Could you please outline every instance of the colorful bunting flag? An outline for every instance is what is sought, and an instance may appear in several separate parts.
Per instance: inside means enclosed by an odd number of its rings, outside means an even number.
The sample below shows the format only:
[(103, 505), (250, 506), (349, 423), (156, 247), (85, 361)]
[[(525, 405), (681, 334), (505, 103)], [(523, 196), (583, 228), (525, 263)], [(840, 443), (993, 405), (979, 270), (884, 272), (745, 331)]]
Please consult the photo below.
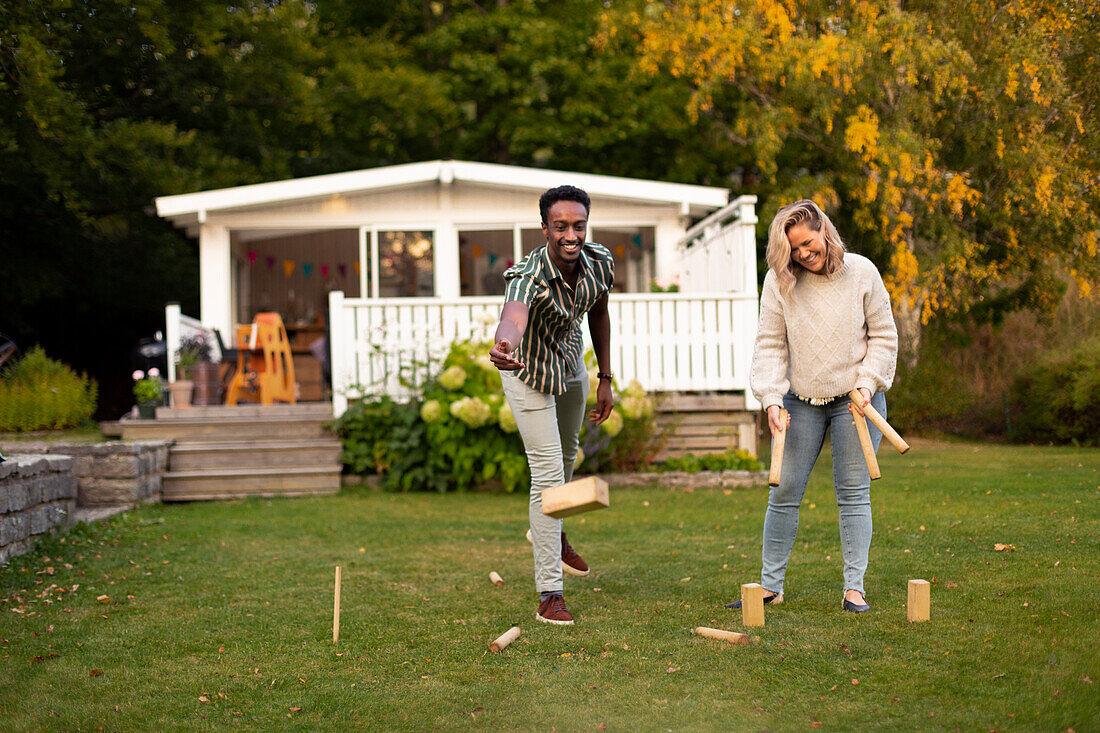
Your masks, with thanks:
[(480, 258), (484, 252), (483, 248), (477, 245), (473, 245), (472, 251), (474, 258)]
[(254, 266), (257, 260), (258, 253), (254, 250), (248, 250), (247, 255), (249, 266)]
[(638, 249), (642, 249), (643, 245), (642, 242), (642, 238), (640, 234), (633, 235), (632, 241)]
[(499, 255), (494, 254), (490, 252), (488, 256), (489, 266), (492, 268), (495, 264), (496, 261), (500, 259)]
[(327, 279), (329, 274), (329, 269), (330, 269), (328, 264), (321, 264), (321, 273), (322, 277)]
[(625, 257), (625, 245), (619, 244), (621, 245), (616, 246), (614, 250), (616, 254), (620, 257)]
[(296, 261), (289, 259), (283, 259), (283, 267), (286, 278), (290, 278), (296, 267)]
[(346, 277), (346, 264), (342, 263), (338, 263), (337, 268), (338, 272), (341, 278), (342, 279)]
[(308, 279), (310, 278), (313, 268), (313, 263), (303, 263), (302, 267), (305, 278)]
[(353, 265), (357, 278), (360, 274), (361, 267), (360, 262), (357, 261), (353, 263)]
[(268, 270), (272, 270), (276, 262), (276, 258), (270, 255), (266, 257), (266, 263)]

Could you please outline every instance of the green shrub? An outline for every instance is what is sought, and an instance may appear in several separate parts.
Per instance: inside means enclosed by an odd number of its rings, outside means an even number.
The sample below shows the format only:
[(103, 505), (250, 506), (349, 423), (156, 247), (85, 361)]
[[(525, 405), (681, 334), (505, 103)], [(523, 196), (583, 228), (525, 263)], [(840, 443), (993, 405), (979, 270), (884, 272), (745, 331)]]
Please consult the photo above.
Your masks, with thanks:
[(763, 469), (763, 464), (751, 453), (742, 449), (738, 449), (715, 454), (690, 454), (679, 457), (670, 458), (652, 465), (651, 470), (659, 472), (680, 471), (695, 473), (702, 471), (744, 470), (758, 471)]
[(1072, 443), (1084, 445), (1100, 445), (1100, 336), (1095, 336), (1072, 349), (1051, 352), (1023, 372), (1013, 384), (1008, 398), (1009, 416), (1008, 437), (1014, 441), (1038, 443)]
[(96, 382), (83, 374), (79, 375), (63, 363), (49, 359), (41, 347), (37, 346), (28, 352), (10, 369), (0, 376), (0, 431), (27, 431), (72, 428), (90, 419), (96, 408), (98, 388)]
[[(344, 443), (342, 459), (348, 472), (359, 475), (380, 474), (385, 487), (392, 490), (462, 490), (494, 484), (509, 492), (530, 483), (525, 451), (510, 409), (502, 393), (499, 371), (488, 360), (489, 342), (467, 341), (453, 343), (438, 375), (422, 386), (420, 394), (402, 404), (387, 397), (370, 395), (350, 402), (347, 412), (332, 424)], [(653, 401), (636, 383), (617, 396), (613, 418), (594, 428), (586, 419), (577, 463), (585, 472), (634, 470), (648, 462), (659, 448)], [(592, 384), (591, 404), (595, 402), (595, 366), (589, 371)]]

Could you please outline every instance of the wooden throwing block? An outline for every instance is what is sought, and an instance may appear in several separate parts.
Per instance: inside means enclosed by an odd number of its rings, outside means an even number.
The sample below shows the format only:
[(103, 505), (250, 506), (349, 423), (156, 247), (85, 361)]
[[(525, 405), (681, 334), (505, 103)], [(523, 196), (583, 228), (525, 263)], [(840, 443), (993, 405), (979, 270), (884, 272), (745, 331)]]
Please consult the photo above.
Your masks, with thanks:
[(741, 585), (741, 594), (743, 618), (743, 625), (749, 627), (765, 626), (763, 595), (765, 590), (759, 583), (750, 583)]
[(930, 583), (922, 579), (910, 579), (908, 583), (908, 622), (921, 622), (930, 620)]
[(557, 486), (542, 491), (541, 499), (543, 514), (556, 518), (561, 518), (609, 506), (609, 487), (605, 481), (595, 476), (590, 476)]

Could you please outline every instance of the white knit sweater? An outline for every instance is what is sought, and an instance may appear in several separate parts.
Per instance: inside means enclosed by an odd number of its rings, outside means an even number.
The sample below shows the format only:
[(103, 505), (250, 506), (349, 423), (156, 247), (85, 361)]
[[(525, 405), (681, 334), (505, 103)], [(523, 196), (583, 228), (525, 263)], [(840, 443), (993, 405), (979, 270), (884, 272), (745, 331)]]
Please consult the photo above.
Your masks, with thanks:
[(841, 267), (831, 275), (818, 275), (805, 270), (798, 273), (795, 286), (787, 299), (782, 298), (774, 272), (769, 271), (763, 284), (760, 319), (751, 368), (750, 387), (765, 408), (782, 404), (783, 396), (789, 391), (812, 404), (822, 404), (855, 388), (868, 388), (872, 393), (888, 391), (895, 373), (898, 338), (887, 291), (874, 264), (865, 257), (847, 252)]

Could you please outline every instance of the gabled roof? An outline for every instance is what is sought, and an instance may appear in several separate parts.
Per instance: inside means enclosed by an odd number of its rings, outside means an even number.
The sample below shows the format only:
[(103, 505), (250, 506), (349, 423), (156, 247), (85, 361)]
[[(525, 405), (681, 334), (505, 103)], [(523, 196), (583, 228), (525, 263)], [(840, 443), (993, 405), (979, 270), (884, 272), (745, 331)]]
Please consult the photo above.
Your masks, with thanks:
[(566, 183), (584, 188), (591, 196), (604, 196), (650, 203), (672, 203), (684, 209), (693, 206), (719, 208), (727, 203), (729, 190), (722, 188), (487, 163), (436, 160), (213, 190), (156, 198), (157, 215), (172, 219), (202, 220), (207, 212), (251, 206), (275, 204), (340, 194), (372, 191), (435, 181), (448, 184), (454, 181), (541, 191)]

